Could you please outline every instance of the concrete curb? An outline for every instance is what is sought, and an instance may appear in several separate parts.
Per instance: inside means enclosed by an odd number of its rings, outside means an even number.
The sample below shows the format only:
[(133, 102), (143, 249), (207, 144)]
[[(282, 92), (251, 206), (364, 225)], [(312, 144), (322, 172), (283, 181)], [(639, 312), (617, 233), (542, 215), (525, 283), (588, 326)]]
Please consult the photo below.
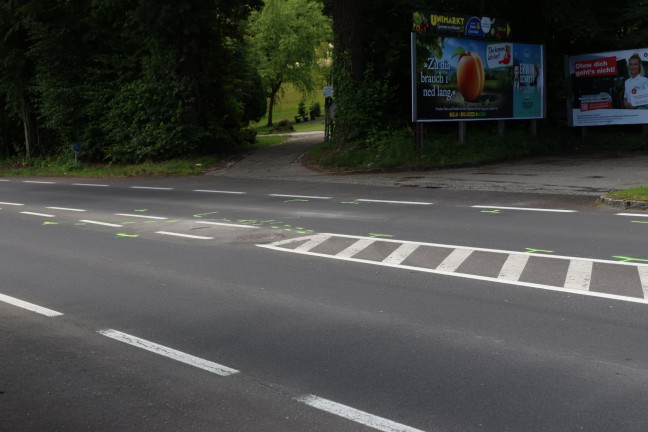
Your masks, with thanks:
[(604, 196), (600, 198), (602, 203), (611, 207), (618, 208), (622, 208), (626, 210), (648, 210), (648, 202), (642, 201), (637, 201), (621, 200), (611, 199)]

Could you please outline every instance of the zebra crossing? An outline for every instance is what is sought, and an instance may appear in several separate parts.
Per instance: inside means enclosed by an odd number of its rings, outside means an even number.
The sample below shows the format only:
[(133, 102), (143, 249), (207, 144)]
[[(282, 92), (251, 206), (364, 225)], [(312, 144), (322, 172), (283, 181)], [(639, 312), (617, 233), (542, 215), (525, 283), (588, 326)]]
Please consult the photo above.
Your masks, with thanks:
[(288, 239), (256, 246), (272, 250), (402, 269), (544, 289), (643, 303), (648, 303), (648, 264), (614, 261), (501, 250), (358, 236), (327, 233), (318, 234)]

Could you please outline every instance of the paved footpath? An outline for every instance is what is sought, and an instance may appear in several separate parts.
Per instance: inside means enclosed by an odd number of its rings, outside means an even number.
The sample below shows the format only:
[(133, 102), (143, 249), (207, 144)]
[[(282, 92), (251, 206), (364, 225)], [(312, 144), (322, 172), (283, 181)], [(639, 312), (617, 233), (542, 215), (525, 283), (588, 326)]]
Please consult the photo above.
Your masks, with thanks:
[(323, 140), (323, 133), (311, 133), (295, 134), (287, 142), (258, 151), (240, 161), (223, 168), (212, 171), (209, 175), (232, 177), (325, 182), (376, 185), (494, 191), (525, 192), (599, 196), (610, 191), (639, 186), (648, 186), (648, 152), (641, 152), (620, 154), (609, 152), (594, 154), (529, 158), (521, 160), (487, 164), (481, 166), (420, 171), (404, 171), (384, 173), (340, 174), (313, 171), (302, 165), (301, 158), (308, 150)]

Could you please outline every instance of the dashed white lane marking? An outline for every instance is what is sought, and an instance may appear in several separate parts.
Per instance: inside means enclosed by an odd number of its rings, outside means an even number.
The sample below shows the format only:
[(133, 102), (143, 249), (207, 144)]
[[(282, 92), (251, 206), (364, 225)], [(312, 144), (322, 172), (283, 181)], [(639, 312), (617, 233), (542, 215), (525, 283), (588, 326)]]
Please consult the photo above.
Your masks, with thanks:
[(38, 313), (42, 315), (50, 317), (54, 317), (63, 315), (62, 313), (49, 309), (12, 297), (0, 293), (0, 301), (34, 312)]
[(56, 184), (56, 182), (50, 181), (32, 181), (26, 180), (22, 182), (24, 183), (39, 184)]
[(642, 214), (624, 213), (618, 213), (617, 216), (635, 217), (648, 217), (648, 214)]
[(24, 206), (24, 204), (20, 203), (4, 202), (0, 202), (0, 205), (17, 206)]
[(459, 248), (454, 250), (438, 265), (437, 270), (448, 272), (453, 272), (472, 254), (473, 250), (463, 248)]
[(648, 267), (638, 267), (639, 274), (643, 292), (644, 294), (644, 298), (648, 298)]
[(90, 220), (80, 220), (80, 222), (91, 224), (100, 225), (100, 226), (117, 227), (123, 227), (123, 225), (110, 223), (98, 221)]
[(400, 264), (412, 254), (420, 245), (408, 243), (404, 243), (388, 256), (382, 262), (386, 264), (392, 264), (396, 265)]
[(47, 209), (64, 211), (79, 212), (86, 212), (86, 210), (82, 209), (71, 208), (59, 207), (46, 207)]
[(320, 410), (324, 411), (377, 430), (385, 432), (424, 432), (422, 431), (402, 424), (341, 404), (313, 395), (308, 395), (296, 398), (297, 401), (304, 404)]
[(568, 269), (565, 282), (564, 287), (568, 289), (581, 290), (589, 290), (592, 274), (593, 262), (580, 260), (571, 260)]
[(34, 212), (30, 212), (22, 211), (24, 212), (19, 212), (22, 214), (41, 217), (51, 218), (55, 217), (55, 215), (49, 214), (40, 213)]
[(531, 255), (524, 255), (510, 254), (500, 271), (498, 278), (508, 280), (514, 281), (518, 281)]
[(0, 182), (9, 182), (12, 180), (4, 179), (0, 179)]
[(163, 187), (157, 187), (139, 186), (130, 186), (131, 189), (136, 189), (155, 190), (161, 190), (168, 191), (173, 190), (173, 188)]
[(433, 203), (427, 202), (405, 201), (384, 200), (368, 199), (356, 199), (355, 201), (361, 202), (376, 203), (395, 204), (416, 205), (433, 205)]
[(164, 235), (169, 236), (179, 237), (192, 239), (205, 240), (212, 240), (213, 238), (214, 237), (201, 236), (191, 235), (179, 233), (163, 231), (157, 231), (156, 234)]
[(336, 256), (341, 258), (348, 257), (352, 257), (372, 244), (375, 243), (375, 239), (360, 239), (350, 246), (338, 253)]
[(116, 216), (131, 217), (136, 218), (140, 218), (156, 220), (168, 220), (168, 217), (152, 216), (136, 214), (131, 214), (117, 213)]
[(236, 191), (230, 191), (210, 190), (202, 190), (198, 189), (200, 190), (194, 190), (194, 192), (207, 193), (226, 194), (232, 194), (239, 195), (246, 194), (246, 192)]
[(240, 371), (230, 368), (226, 366), (184, 353), (180, 351), (170, 348), (121, 332), (111, 329), (99, 330), (98, 333), (110, 338), (148, 351), (210, 372), (222, 376), (227, 376), (235, 374)]
[(471, 208), (495, 209), (510, 210), (526, 211), (543, 212), (568, 213), (577, 213), (577, 210), (553, 209), (534, 208), (516, 207), (508, 207), (495, 205), (491, 206), (479, 205), (475, 205)]
[(74, 183), (71, 185), (76, 186), (95, 187), (108, 187), (111, 185), (101, 184), (92, 184), (82, 183)]
[(218, 222), (200, 221), (196, 221), (196, 223), (200, 223), (209, 225), (222, 226), (253, 229), (258, 229), (261, 227), (248, 225), (238, 224), (224, 223)]
[(269, 196), (274, 197), (288, 198), (307, 199), (317, 199), (326, 200), (331, 199), (331, 197), (315, 196), (298, 195), (280, 194), (269, 194)]

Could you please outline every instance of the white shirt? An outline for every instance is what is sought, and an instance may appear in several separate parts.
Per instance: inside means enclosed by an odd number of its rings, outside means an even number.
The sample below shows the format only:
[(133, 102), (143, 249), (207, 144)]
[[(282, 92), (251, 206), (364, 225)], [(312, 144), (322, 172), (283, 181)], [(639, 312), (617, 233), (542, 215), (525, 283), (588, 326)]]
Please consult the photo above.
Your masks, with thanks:
[(630, 102), (632, 90), (637, 89), (648, 89), (648, 78), (638, 75), (634, 78), (630, 77), (624, 82), (625, 88), (624, 98)]

